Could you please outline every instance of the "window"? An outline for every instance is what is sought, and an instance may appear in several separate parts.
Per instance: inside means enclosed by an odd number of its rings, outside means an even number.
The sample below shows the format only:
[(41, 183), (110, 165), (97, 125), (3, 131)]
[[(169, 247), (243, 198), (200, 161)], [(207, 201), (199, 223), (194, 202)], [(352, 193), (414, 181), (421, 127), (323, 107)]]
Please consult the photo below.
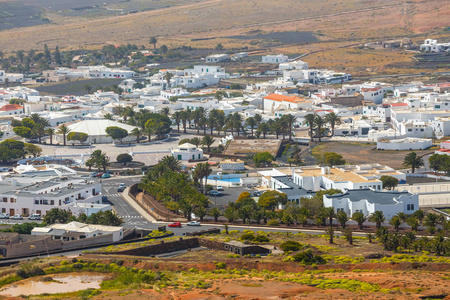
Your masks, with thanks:
[(5, 197), (3, 197), (3, 202), (7, 202), (7, 198)]
[(50, 203), (50, 205), (54, 205), (54, 200), (51, 200)]
[(414, 210), (414, 204), (407, 204), (407, 210), (409, 211), (410, 210)]
[(35, 200), (34, 203), (35, 204), (39, 204), (39, 200)]

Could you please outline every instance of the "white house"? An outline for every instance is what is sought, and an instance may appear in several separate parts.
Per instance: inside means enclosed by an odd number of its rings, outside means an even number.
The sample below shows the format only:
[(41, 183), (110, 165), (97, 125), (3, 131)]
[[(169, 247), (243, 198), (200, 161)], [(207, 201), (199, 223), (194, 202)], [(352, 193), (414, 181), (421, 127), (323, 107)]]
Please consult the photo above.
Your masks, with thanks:
[(327, 195), (323, 195), (324, 207), (333, 207), (337, 211), (344, 211), (350, 216), (356, 212), (360, 212), (367, 216), (369, 216), (376, 211), (381, 211), (387, 220), (391, 219), (392, 217), (401, 212), (410, 215), (419, 209), (419, 199), (417, 194), (412, 194), (406, 191), (402, 192), (394, 191), (377, 191), (369, 189), (359, 189), (355, 190), (345, 190), (344, 194)]
[[(106, 134), (106, 128), (115, 126), (124, 129), (129, 133), (137, 127), (111, 120), (103, 119), (101, 120), (86, 120), (71, 124), (67, 126), (70, 130), (70, 132), (78, 132), (85, 133), (89, 136), (86, 142), (87, 144), (106, 143), (111, 143), (114, 141), (111, 137)], [(63, 136), (59, 134), (54, 136), (55, 142), (63, 143)], [(135, 137), (129, 135), (123, 139), (123, 142), (131, 142), (135, 140)]]
[(401, 138), (384, 137), (377, 140), (377, 149), (380, 150), (424, 150), (430, 148), (432, 145), (432, 139), (414, 138), (407, 137)]
[(441, 52), (450, 51), (450, 42), (448, 43), (438, 43), (437, 40), (430, 39), (426, 39), (423, 44), (420, 45), (420, 51), (426, 51), (438, 53)]
[[(57, 208), (70, 210), (74, 203), (83, 203), (87, 205), (93, 205), (95, 204), (102, 205), (101, 193), (102, 189), (101, 183), (96, 181), (78, 178), (67, 179), (61, 178), (55, 178), (49, 180), (41, 181), (31, 184), (19, 184), (16, 180), (6, 183), (0, 183), (0, 199), (2, 199), (1, 212), (11, 214), (9, 215), (21, 214), (25, 216), (32, 214), (37, 214), (44, 215), (53, 208)], [(110, 205), (105, 205), (110, 209), (112, 209)]]
[(23, 113), (23, 106), (22, 106), (18, 104), (7, 104), (0, 108), (0, 116), (15, 115), (19, 115)]
[(177, 149), (172, 149), (172, 155), (179, 160), (187, 161), (192, 160), (198, 160), (203, 159), (203, 151), (201, 148), (197, 148), (195, 145), (188, 143), (184, 143), (186, 144), (179, 145)]
[(225, 61), (230, 59), (230, 56), (227, 54), (212, 54), (214, 55), (210, 55), (205, 58), (205, 61), (209, 63), (213, 63), (218, 62)]
[[(54, 238), (60, 238), (64, 240), (70, 240), (86, 238), (95, 237), (108, 234), (112, 234), (112, 238), (113, 242), (120, 241), (123, 237), (123, 227), (115, 226), (111, 226), (91, 224), (87, 224), (75, 221), (65, 224), (53, 224), (49, 226), (45, 227), (37, 227), (32, 230), (31, 235), (44, 235), (51, 236)], [(78, 238), (70, 238), (76, 236)], [(78, 234), (80, 235), (74, 235), (73, 233)]]
[(276, 55), (270, 55), (262, 56), (262, 63), (284, 63), (289, 61), (288, 56), (280, 54)]
[(267, 96), (263, 97), (263, 111), (273, 113), (278, 109), (295, 110), (299, 110), (301, 109), (306, 110), (312, 108), (312, 101), (304, 99), (294, 95), (290, 96), (273, 93)]

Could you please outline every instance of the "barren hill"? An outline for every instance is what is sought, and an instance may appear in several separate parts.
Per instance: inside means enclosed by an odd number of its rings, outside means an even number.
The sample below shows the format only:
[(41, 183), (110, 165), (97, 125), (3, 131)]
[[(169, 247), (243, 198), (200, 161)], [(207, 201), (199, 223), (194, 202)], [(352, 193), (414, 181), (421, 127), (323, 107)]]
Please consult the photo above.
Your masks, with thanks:
[[(107, 43), (121, 44), (125, 43), (148, 44), (149, 36), (157, 36), (159, 40), (173, 46), (188, 44), (192, 38), (214, 37), (218, 38), (255, 32), (273, 32), (290, 30), (295, 31), (311, 31), (319, 34), (319, 38), (323, 41), (359, 40), (367, 38), (378, 38), (414, 35), (443, 28), (450, 25), (450, 2), (445, 0), (394, 0), (390, 1), (378, 0), (327, 0), (323, 1), (309, 0), (285, 0), (281, 1), (265, 0), (210, 0), (194, 2), (185, 0), (185, 4), (121, 16), (115, 16), (96, 18), (88, 18), (77, 16), (62, 16), (48, 11), (46, 15), (50, 20), (49, 24), (0, 31), (0, 40), (3, 51), (34, 48), (41, 49), (45, 43), (51, 47), (58, 45), (63, 48), (99, 47)], [(243, 44), (242, 40), (225, 39), (224, 42)]]

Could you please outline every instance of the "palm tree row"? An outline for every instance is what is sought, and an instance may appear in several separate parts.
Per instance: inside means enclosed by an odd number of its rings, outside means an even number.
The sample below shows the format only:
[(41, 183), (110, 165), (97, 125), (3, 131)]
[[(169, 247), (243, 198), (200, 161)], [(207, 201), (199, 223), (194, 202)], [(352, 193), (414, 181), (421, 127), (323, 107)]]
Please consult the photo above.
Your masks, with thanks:
[(335, 136), (334, 135), (335, 126), (343, 122), (341, 119), (336, 113), (332, 112), (323, 117), (319, 115), (315, 114), (309, 114), (305, 116), (306, 123), (309, 128), (309, 132), (310, 140), (314, 142), (314, 137), (317, 136), (320, 143), (322, 137), (324, 133), (324, 127), (329, 123), (331, 130), (331, 136)]

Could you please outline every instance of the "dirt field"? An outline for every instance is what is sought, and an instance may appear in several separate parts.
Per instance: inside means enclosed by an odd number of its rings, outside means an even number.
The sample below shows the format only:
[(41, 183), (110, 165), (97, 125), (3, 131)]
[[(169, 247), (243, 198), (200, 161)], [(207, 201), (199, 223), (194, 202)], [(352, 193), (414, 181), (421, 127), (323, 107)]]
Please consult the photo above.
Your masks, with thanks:
[[(313, 154), (322, 154), (326, 152), (335, 152), (341, 154), (348, 163), (353, 164), (364, 164), (368, 162), (369, 157), (371, 161), (386, 165), (395, 169), (402, 169), (405, 167), (402, 165), (405, 155), (411, 151), (392, 151), (376, 150), (376, 144), (372, 143), (356, 143), (350, 142), (346, 143), (340, 142), (326, 142), (314, 147), (312, 151)], [(429, 150), (425, 150), (423, 151), (414, 151), (421, 155), (433, 152)]]

